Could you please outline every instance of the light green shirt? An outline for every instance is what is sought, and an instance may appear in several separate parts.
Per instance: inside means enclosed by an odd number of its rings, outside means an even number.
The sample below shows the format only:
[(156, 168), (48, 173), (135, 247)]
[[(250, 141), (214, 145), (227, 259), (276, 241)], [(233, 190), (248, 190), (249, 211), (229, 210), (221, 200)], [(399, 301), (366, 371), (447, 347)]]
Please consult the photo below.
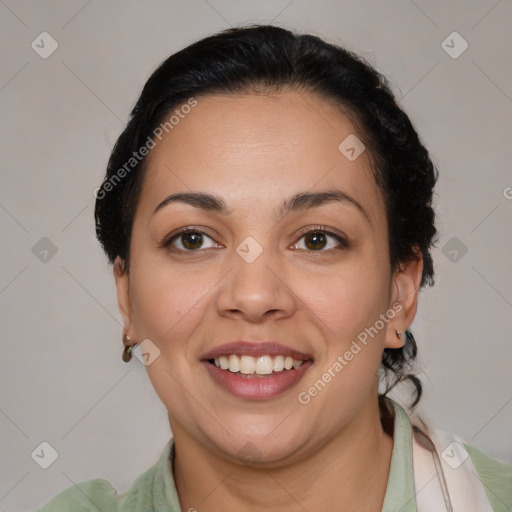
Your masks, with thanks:
[[(65, 490), (44, 506), (37, 512), (116, 512), (181, 512), (179, 501), (171, 470), (170, 457), (174, 441), (172, 437), (166, 445), (157, 463), (137, 478), (128, 491), (120, 496), (107, 480), (98, 478), (80, 483)], [(411, 426), (406, 412), (400, 405), (392, 400), (395, 410), (394, 428), (393, 437), (394, 441), (388, 482), (382, 512), (417, 512), (416, 504), (412, 458), (412, 447)], [(476, 448), (464, 443), (467, 450), (482, 482), (494, 512), (512, 512), (512, 465), (489, 456)]]

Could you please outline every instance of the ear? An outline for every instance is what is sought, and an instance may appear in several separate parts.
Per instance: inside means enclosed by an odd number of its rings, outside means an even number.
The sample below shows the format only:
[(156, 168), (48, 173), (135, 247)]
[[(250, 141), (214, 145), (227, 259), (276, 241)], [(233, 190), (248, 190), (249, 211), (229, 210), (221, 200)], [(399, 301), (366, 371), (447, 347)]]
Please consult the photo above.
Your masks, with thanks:
[[(390, 319), (387, 325), (385, 343), (385, 347), (394, 349), (402, 347), (405, 342), (405, 331), (412, 323), (416, 314), (418, 295), (422, 278), (423, 264), (423, 260), (421, 251), (417, 250), (415, 259), (401, 265), (399, 269), (395, 272), (392, 282), (392, 292), (391, 297), (390, 310), (395, 312), (394, 317)], [(401, 338), (397, 337), (396, 330), (402, 333)]]
[(131, 323), (132, 312), (130, 294), (130, 285), (129, 276), (126, 270), (124, 260), (119, 256), (117, 256), (114, 262), (113, 270), (117, 292), (118, 307), (124, 322), (123, 335), (128, 335), (131, 339), (135, 339), (135, 333), (131, 328), (132, 321)]

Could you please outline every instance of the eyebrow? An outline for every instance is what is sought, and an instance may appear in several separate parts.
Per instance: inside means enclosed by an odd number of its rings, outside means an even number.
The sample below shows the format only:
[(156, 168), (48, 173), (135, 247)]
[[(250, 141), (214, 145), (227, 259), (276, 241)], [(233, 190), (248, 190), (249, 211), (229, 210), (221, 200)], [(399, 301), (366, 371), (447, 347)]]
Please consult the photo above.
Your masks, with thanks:
[[(369, 222), (369, 216), (363, 207), (353, 198), (342, 191), (337, 189), (332, 189), (320, 192), (300, 192), (285, 200), (277, 210), (278, 217), (282, 217), (291, 212), (297, 212), (334, 202), (351, 205), (357, 208), (366, 218)], [(170, 204), (176, 202), (181, 202), (206, 211), (212, 211), (224, 215), (228, 215), (231, 213), (223, 199), (215, 195), (198, 192), (192, 192), (188, 193), (175, 193), (170, 195), (158, 204), (153, 214)]]

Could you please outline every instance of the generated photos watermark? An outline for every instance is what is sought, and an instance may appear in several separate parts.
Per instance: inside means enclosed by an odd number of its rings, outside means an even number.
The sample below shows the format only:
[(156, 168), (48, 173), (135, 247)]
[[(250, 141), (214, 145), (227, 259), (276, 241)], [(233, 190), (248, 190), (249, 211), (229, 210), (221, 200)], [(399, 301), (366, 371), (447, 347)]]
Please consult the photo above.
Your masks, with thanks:
[(192, 97), (185, 103), (175, 109), (165, 122), (161, 123), (158, 127), (153, 130), (152, 134), (147, 137), (146, 141), (138, 150), (133, 152), (131, 157), (111, 176), (103, 182), (101, 186), (96, 188), (93, 193), (96, 198), (101, 200), (106, 197), (106, 193), (112, 191), (118, 183), (130, 173), (149, 153), (157, 144), (156, 140), (161, 141), (164, 133), (168, 133), (177, 126), (180, 122), (198, 103), (196, 99)]
[(302, 405), (306, 405), (326, 387), (354, 358), (358, 354), (367, 346), (368, 342), (376, 336), (403, 308), (402, 304), (397, 302), (383, 314), (380, 314), (379, 319), (371, 326), (366, 328), (357, 335), (357, 339), (353, 340), (349, 348), (344, 353), (339, 355), (323, 375), (318, 379), (305, 391), (301, 391), (298, 395), (298, 400)]

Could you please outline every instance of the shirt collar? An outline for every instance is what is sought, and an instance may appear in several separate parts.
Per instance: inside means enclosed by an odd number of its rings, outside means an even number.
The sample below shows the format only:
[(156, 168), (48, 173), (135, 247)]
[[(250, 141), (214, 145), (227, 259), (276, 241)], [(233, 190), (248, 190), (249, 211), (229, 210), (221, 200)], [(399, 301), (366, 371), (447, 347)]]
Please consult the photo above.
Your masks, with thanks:
[(417, 512), (416, 504), (412, 454), (412, 430), (408, 415), (402, 407), (394, 401), (388, 398), (388, 402), (393, 406), (394, 413), (393, 447), (385, 498), (383, 504), (382, 512)]
[(170, 438), (157, 464), (156, 472), (153, 484), (152, 494), (154, 499), (153, 506), (155, 512), (181, 512), (178, 495), (171, 469), (172, 459), (172, 455), (174, 451), (174, 438)]

